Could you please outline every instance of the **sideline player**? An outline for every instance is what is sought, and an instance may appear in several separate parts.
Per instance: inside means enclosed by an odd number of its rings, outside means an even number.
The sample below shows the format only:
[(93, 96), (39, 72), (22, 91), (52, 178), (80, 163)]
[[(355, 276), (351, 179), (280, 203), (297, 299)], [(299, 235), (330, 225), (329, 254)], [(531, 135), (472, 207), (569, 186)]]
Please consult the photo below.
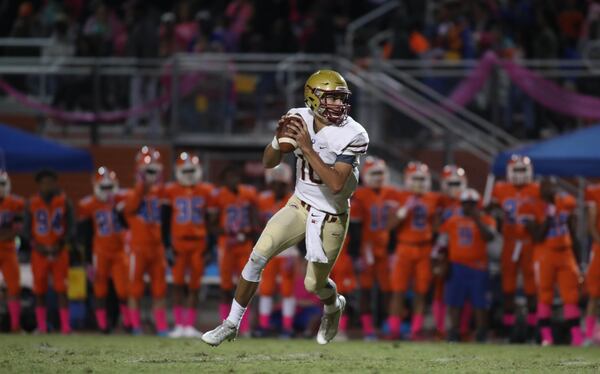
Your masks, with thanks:
[[(262, 331), (268, 331), (270, 324), (270, 318), (273, 307), (273, 298), (277, 285), (277, 278), (280, 277), (280, 292), (282, 299), (282, 337), (291, 337), (293, 333), (293, 321), (295, 312), (296, 302), (293, 292), (295, 259), (297, 258), (297, 251), (296, 247), (290, 247), (272, 259), (263, 271), (262, 278), (259, 288), (259, 323)], [(263, 228), (276, 212), (283, 208), (292, 195), (290, 189), (292, 182), (292, 170), (287, 164), (282, 163), (272, 169), (267, 169), (265, 173), (265, 180), (270, 189), (259, 194), (258, 207), (261, 226)]]
[(487, 337), (487, 311), (489, 307), (488, 294), (489, 283), (488, 272), (487, 247), (486, 243), (494, 239), (495, 223), (491, 216), (482, 215), (478, 207), (480, 197), (477, 191), (473, 189), (466, 189), (460, 194), (461, 208), (460, 214), (453, 215), (442, 224), (439, 231), (440, 235), (437, 242), (437, 246), (447, 246), (450, 264), (449, 277), (446, 284), (445, 297), (448, 306), (450, 319), (450, 325), (448, 340), (452, 342), (459, 341), (459, 328), (460, 312), (468, 299), (475, 309), (476, 331), (476, 340), (483, 343)]
[(520, 209), (529, 199), (539, 199), (539, 184), (533, 181), (533, 166), (531, 160), (525, 156), (513, 155), (507, 164), (506, 175), (507, 181), (500, 181), (495, 184), (492, 194), (492, 203), (491, 207), (502, 211), (502, 229), (503, 243), (501, 255), (501, 272), (504, 311), (503, 323), (514, 340), (514, 326), (516, 321), (515, 308), (515, 296), (517, 288), (517, 280), (519, 272), (523, 275), (523, 291), (527, 299), (527, 306), (528, 310), (527, 323), (529, 329), (528, 336), (533, 335), (537, 323), (536, 312), (536, 290), (533, 263), (533, 241), (530, 234), (518, 218)]
[(117, 214), (117, 205), (124, 197), (118, 193), (118, 180), (115, 172), (105, 167), (100, 167), (95, 174), (93, 181), (93, 194), (82, 199), (78, 205), (79, 220), (77, 230), (80, 241), (86, 248), (91, 249), (94, 273), (93, 287), (96, 300), (95, 311), (98, 328), (105, 333), (109, 330), (107, 317), (106, 300), (108, 292), (108, 282), (111, 277), (113, 282), (119, 302), (120, 312), (124, 328), (129, 328), (129, 313), (127, 305), (128, 292), (127, 263), (127, 255), (125, 251), (124, 232)]
[(413, 313), (410, 336), (411, 340), (420, 340), (424, 318), (426, 297), (432, 281), (431, 262), (431, 254), (433, 235), (437, 221), (437, 216), (441, 203), (439, 194), (430, 191), (431, 187), (431, 177), (428, 166), (420, 162), (410, 162), (404, 170), (404, 176), (406, 191), (397, 192), (396, 200), (399, 207), (391, 217), (388, 228), (392, 229), (398, 226), (396, 257), (391, 276), (391, 286), (393, 293), (390, 308), (389, 325), (391, 338), (399, 338), (401, 320), (404, 316), (406, 294), (412, 284), (414, 295)]
[(365, 159), (362, 174), (363, 186), (359, 187), (352, 198), (351, 221), (349, 229), (350, 242), (349, 247), (349, 253), (354, 259), (355, 267), (359, 275), (360, 297), (360, 316), (364, 340), (373, 340), (377, 338), (375, 331), (371, 307), (372, 291), (376, 281), (383, 295), (383, 308), (386, 313), (389, 307), (390, 293), (390, 278), (388, 248), (390, 233), (388, 229), (389, 216), (395, 203), (393, 201), (396, 191), (393, 187), (387, 185), (388, 177), (388, 169), (384, 160), (370, 156)]
[(587, 186), (586, 195), (588, 226), (588, 231), (592, 240), (592, 245), (588, 267), (585, 280), (589, 297), (585, 321), (585, 345), (592, 345), (599, 310), (598, 305), (600, 298), (600, 208), (600, 184)]
[[(339, 320), (346, 303), (345, 299), (337, 293), (335, 283), (328, 277), (339, 254), (346, 235), (349, 218), (349, 199), (357, 186), (359, 156), (366, 152), (369, 140), (366, 132), (361, 125), (348, 116), (350, 91), (344, 79), (339, 73), (329, 70), (320, 70), (309, 77), (305, 84), (304, 93), (306, 108), (293, 108), (287, 113), (301, 115), (301, 120), (292, 120), (287, 117), (282, 118), (281, 125), (287, 125), (286, 135), (293, 137), (299, 146), (295, 151), (297, 169), (295, 194), (285, 206), (271, 218), (255, 246), (241, 276), (229, 316), (220, 326), (204, 334), (202, 338), (206, 343), (215, 346), (236, 337), (238, 327), (246, 308), (258, 287), (262, 271), (271, 258), (305, 238), (308, 264), (304, 283), (307, 290), (317, 295), (324, 305), (324, 313), (317, 336), (318, 344), (327, 344), (337, 333)], [(268, 168), (273, 168), (281, 162), (282, 155), (277, 137), (264, 149), (263, 164)]]
[(553, 345), (553, 338), (550, 324), (552, 312), (552, 304), (554, 296), (554, 289), (557, 285), (563, 304), (563, 313), (565, 321), (570, 325), (571, 345), (579, 346), (584, 342), (580, 325), (579, 290), (580, 276), (574, 249), (578, 247), (578, 243), (576, 239), (576, 218), (575, 213), (576, 201), (574, 197), (568, 194), (557, 191), (556, 181), (546, 177), (540, 184), (540, 191), (541, 199), (531, 200), (523, 206), (520, 212), (527, 228), (536, 242), (534, 268), (536, 273), (538, 306), (537, 311), (538, 322), (543, 346)]
[(20, 272), (15, 243), (15, 237), (19, 234), (23, 220), (23, 216), (25, 203), (23, 199), (11, 193), (9, 176), (6, 171), (0, 170), (0, 269), (7, 287), (8, 293), (7, 301), (10, 318), (10, 327), (12, 332), (16, 332), (20, 330), (20, 312), (21, 308), (20, 299)]
[(65, 194), (59, 188), (57, 175), (54, 171), (42, 170), (36, 174), (35, 180), (38, 185), (39, 192), (29, 199), (26, 209), (24, 234), (30, 235), (32, 248), (31, 265), (34, 280), (33, 291), (36, 297), (36, 311), (37, 331), (41, 333), (47, 333), (46, 313), (46, 295), (48, 287), (48, 277), (52, 275), (52, 284), (55, 291), (58, 295), (59, 307), (59, 315), (62, 334), (69, 334), (71, 330), (70, 325), (67, 292), (67, 280), (69, 265), (69, 252), (68, 247), (73, 245), (75, 232), (75, 220), (72, 204)]
[(167, 287), (166, 282), (166, 261), (161, 236), (160, 220), (161, 216), (161, 206), (164, 188), (162, 182), (162, 173), (163, 167), (160, 154), (156, 149), (145, 146), (136, 155), (136, 186), (128, 191), (123, 202), (122, 212), (130, 230), (130, 240), (129, 244), (131, 251), (129, 265), (130, 296), (129, 300), (130, 318), (133, 334), (138, 335), (142, 334), (141, 323), (140, 302), (145, 290), (144, 274), (148, 274), (150, 278), (156, 333), (161, 336), (166, 336), (168, 332), (165, 297)]
[[(162, 239), (165, 247), (174, 257), (174, 263), (172, 269), (174, 290), (173, 297), (173, 312), (175, 323), (175, 329), (169, 333), (169, 337), (200, 337), (201, 333), (195, 329), (201, 281), (204, 270), (204, 258), (207, 247), (207, 208), (213, 188), (211, 184), (201, 183), (202, 175), (202, 170), (198, 157), (183, 151), (178, 157), (175, 163), (175, 172), (176, 182), (172, 182), (166, 185), (164, 193), (164, 202), (161, 221), (162, 229)], [(186, 285), (188, 294), (185, 298)]]

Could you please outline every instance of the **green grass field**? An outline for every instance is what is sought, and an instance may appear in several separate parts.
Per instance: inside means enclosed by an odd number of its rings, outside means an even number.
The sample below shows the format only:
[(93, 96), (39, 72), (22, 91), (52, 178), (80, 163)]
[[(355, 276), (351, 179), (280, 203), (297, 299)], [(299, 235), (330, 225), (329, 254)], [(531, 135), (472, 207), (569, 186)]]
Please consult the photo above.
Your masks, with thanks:
[(317, 373), (438, 372), (442, 373), (455, 372), (600, 372), (600, 348), (588, 348), (576, 349), (565, 347), (544, 348), (532, 346), (485, 345), (432, 343), (392, 343), (388, 342), (368, 343), (357, 341), (331, 344), (323, 347), (310, 340), (281, 341), (277, 340), (240, 339), (217, 348), (211, 348), (196, 340), (170, 340), (166, 338), (92, 335), (76, 336), (21, 336), (1, 335), (0, 340), (0, 373), (30, 373), (61, 372), (94, 373), (98, 372), (115, 373), (127, 372), (144, 373), (166, 372), (225, 373), (249, 372), (254, 373)]

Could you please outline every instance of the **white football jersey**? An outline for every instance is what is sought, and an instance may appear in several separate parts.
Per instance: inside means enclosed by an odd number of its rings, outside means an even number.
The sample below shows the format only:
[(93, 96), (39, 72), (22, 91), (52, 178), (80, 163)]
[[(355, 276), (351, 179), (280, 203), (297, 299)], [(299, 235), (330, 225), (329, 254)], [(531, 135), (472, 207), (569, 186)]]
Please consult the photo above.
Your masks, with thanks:
[(295, 193), (299, 198), (317, 209), (328, 213), (339, 214), (346, 212), (349, 207), (349, 199), (354, 192), (358, 183), (359, 176), (358, 165), (360, 156), (366, 153), (369, 141), (367, 132), (361, 125), (349, 116), (340, 126), (331, 125), (323, 128), (317, 133), (314, 132), (313, 123), (313, 114), (309, 108), (292, 108), (287, 114), (300, 114), (307, 125), (313, 144), (313, 148), (319, 155), (325, 164), (333, 166), (335, 162), (342, 159), (353, 164), (353, 170), (340, 193), (334, 194), (322, 181), (306, 160), (302, 157), (302, 152), (299, 148), (294, 151), (296, 158), (296, 180)]

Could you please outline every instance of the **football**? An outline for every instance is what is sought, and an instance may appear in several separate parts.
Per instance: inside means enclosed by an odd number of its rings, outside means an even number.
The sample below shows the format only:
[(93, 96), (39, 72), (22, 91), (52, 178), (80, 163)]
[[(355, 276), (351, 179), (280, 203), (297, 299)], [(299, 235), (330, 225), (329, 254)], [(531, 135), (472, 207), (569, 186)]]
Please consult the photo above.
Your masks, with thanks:
[(293, 152), (297, 147), (297, 143), (288, 130), (289, 123), (295, 122), (301, 124), (303, 119), (298, 114), (293, 114), (282, 117), (282, 118), (279, 122), (277, 133), (277, 139), (279, 143), (281, 153), (286, 153)]

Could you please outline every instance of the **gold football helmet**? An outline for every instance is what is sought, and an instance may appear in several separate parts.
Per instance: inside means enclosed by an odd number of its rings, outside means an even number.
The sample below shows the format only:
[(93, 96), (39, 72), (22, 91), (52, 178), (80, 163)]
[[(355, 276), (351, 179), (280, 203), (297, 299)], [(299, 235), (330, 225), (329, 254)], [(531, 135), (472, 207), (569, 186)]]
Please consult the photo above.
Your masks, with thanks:
[[(313, 114), (326, 122), (336, 125), (341, 125), (346, 118), (350, 109), (349, 100), (351, 93), (345, 80), (338, 72), (331, 70), (319, 70), (310, 76), (305, 83), (304, 92), (305, 105), (313, 112)], [(334, 98), (328, 102), (327, 98)]]

